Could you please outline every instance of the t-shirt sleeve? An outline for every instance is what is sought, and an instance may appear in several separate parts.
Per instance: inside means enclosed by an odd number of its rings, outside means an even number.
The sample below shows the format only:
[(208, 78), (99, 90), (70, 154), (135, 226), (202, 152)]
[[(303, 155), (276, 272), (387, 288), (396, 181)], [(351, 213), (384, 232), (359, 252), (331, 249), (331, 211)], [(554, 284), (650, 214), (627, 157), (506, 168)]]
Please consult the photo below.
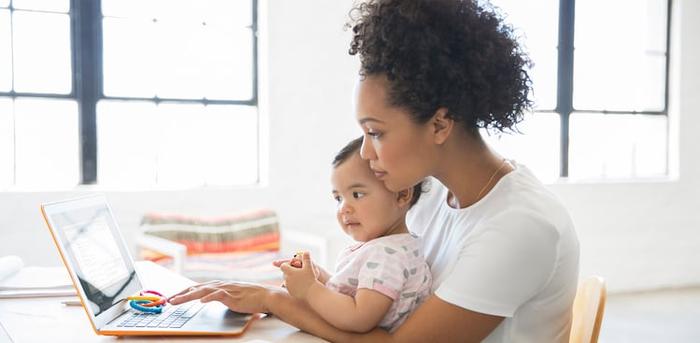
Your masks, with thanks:
[(358, 289), (364, 288), (374, 290), (394, 300), (398, 299), (408, 276), (408, 271), (405, 269), (400, 248), (377, 244), (371, 247), (362, 257), (360, 269), (358, 275)]
[(518, 308), (545, 286), (553, 272), (557, 257), (558, 231), (549, 223), (532, 215), (510, 213), (494, 218), (463, 244), (454, 268), (450, 274), (440, 285), (436, 291), (436, 295), (443, 300), (469, 310), (492, 315), (507, 317), (512, 316)]

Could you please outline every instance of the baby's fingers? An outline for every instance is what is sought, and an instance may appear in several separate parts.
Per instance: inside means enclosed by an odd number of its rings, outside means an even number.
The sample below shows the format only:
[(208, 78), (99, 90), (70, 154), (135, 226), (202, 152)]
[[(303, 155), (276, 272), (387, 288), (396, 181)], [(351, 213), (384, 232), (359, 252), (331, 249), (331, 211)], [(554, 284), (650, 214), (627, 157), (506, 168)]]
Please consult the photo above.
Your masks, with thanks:
[(277, 260), (273, 261), (273, 265), (277, 267), (279, 267), (284, 263), (288, 263), (292, 260), (290, 259), (279, 259), (281, 260)]
[(282, 263), (279, 268), (284, 273), (285, 277), (290, 274), (298, 271), (299, 269), (291, 265), (292, 262), (284, 262), (286, 263)]

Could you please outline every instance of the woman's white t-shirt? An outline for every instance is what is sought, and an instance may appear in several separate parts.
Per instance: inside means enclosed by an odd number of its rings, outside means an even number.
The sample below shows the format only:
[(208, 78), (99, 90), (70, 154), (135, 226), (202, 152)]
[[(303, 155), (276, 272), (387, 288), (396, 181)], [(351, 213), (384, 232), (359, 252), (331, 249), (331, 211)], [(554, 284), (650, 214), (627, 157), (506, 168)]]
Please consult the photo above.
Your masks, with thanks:
[(571, 320), (571, 309), (578, 282), (579, 245), (571, 219), (561, 203), (525, 166), (511, 162), (516, 169), (505, 175), (484, 198), (467, 208), (455, 209), (447, 204), (448, 189), (436, 179), (430, 178), (427, 190), (407, 216), (407, 227), (423, 239), (425, 256), (433, 276), (433, 289), (439, 298), (454, 305), (476, 312), (505, 317), (501, 324), (482, 342), (568, 342)]

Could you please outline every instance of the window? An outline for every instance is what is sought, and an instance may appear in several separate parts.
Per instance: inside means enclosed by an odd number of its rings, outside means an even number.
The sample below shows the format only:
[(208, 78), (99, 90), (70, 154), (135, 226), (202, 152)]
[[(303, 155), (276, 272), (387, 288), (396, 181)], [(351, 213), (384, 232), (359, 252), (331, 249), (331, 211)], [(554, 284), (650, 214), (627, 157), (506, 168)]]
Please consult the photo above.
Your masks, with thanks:
[(492, 4), (500, 8), (507, 21), (516, 28), (516, 32), (534, 64), (531, 74), (534, 90), (535, 111), (526, 115), (526, 119), (519, 128), (523, 135), (485, 135), (488, 142), (505, 155), (526, 162), (540, 178), (550, 181), (559, 177), (569, 177), (577, 179), (645, 177), (668, 175), (668, 120), (667, 116), (669, 29), (670, 0), (588, 0), (584, 1), (562, 0), (543, 0), (535, 2), (526, 2), (514, 0), (493, 0)]
[(258, 147), (256, 1), (112, 0), (92, 1), (0, 0), (0, 189), (12, 186), (52, 188), (97, 183), (105, 185), (136, 187), (164, 186), (239, 185), (257, 183), (259, 176)]

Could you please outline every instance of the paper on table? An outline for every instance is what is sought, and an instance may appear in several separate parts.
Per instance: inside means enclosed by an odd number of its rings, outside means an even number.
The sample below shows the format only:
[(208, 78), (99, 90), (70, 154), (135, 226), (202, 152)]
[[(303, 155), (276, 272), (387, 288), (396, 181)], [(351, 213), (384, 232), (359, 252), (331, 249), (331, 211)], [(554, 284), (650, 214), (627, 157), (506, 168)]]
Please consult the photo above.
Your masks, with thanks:
[(73, 290), (72, 284), (69, 276), (64, 267), (44, 267), (28, 266), (20, 270), (13, 275), (5, 279), (0, 281), (0, 291), (11, 290), (31, 290), (36, 291), (47, 290), (68, 289)]
[(75, 296), (76, 294), (75, 290), (71, 287), (72, 288), (49, 289), (35, 290), (37, 289), (21, 290), (0, 290), (0, 299), (19, 298), (29, 298), (52, 297), (58, 297)]
[(6, 256), (0, 257), (0, 280), (2, 280), (10, 275), (14, 274), (18, 271), (23, 267), (23, 263), (21, 259), (17, 256), (9, 255), (11, 256)]
[(0, 323), (0, 342), (13, 342), (13, 341), (9, 335), (1, 322)]
[(61, 267), (27, 267), (23, 268), (23, 262), (18, 256), (6, 256), (0, 258), (0, 299), (9, 298), (43, 297), (52, 296), (67, 296), (76, 295), (70, 279), (65, 269)]

